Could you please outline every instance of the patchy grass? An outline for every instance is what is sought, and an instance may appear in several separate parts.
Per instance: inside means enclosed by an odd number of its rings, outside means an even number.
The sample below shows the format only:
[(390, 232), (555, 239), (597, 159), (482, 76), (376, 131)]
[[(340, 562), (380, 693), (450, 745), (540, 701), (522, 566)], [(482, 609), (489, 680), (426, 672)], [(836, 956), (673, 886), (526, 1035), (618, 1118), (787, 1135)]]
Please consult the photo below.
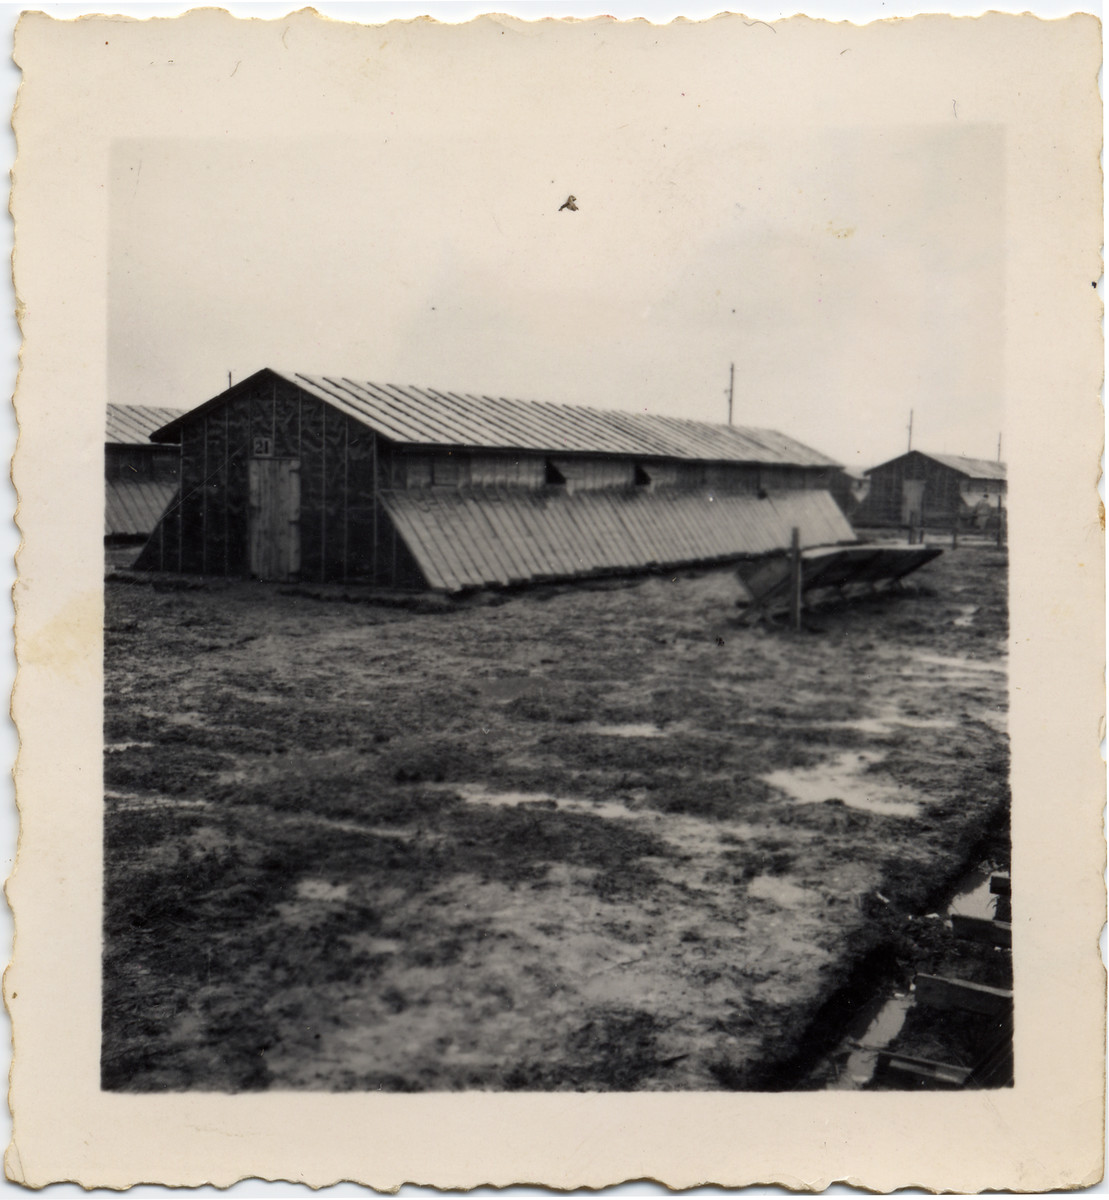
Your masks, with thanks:
[[(876, 947), (901, 947), (914, 914), (954, 875), (1009, 801), (1004, 671), (960, 669), (963, 661), (1004, 667), (1004, 556), (980, 547), (945, 554), (903, 596), (822, 612), (801, 635), (738, 626), (726, 572), (513, 594), (492, 605), (326, 603), (352, 594), (228, 583), (180, 590), (111, 582), (106, 587), (105, 931), (102, 1081), (109, 1090), (697, 1089), (771, 1086), (823, 1002)], [(809, 770), (848, 752), (864, 754), (859, 778), (898, 787), (920, 807), (916, 818), (878, 816), (835, 799), (801, 804), (766, 781), (771, 772)]]

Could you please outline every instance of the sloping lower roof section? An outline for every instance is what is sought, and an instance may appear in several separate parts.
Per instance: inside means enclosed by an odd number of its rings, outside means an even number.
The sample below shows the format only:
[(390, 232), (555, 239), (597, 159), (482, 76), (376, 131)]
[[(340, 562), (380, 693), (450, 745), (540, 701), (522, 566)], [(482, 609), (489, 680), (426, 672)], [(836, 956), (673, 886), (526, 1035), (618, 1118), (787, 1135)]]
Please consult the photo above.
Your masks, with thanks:
[[(652, 414), (594, 409), (566, 404), (508, 399), (414, 387), (356, 381), (347, 378), (269, 371), (400, 445), (516, 450), (546, 453), (614, 454), (634, 457), (812, 467), (837, 467), (832, 459), (776, 431), (714, 424)], [(157, 441), (177, 441), (180, 423), (173, 421), (158, 431)], [(185, 415), (192, 416), (221, 402), (220, 396)]]
[(945, 466), (969, 478), (976, 480), (995, 480), (1006, 481), (1006, 463), (954, 455), (913, 450), (898, 456), (867, 470), (864, 474), (868, 477), (888, 466), (902, 461), (916, 454)]
[(183, 415), (183, 410), (174, 408), (108, 404), (107, 411), (106, 442), (114, 444), (150, 444), (150, 434)]
[(999, 462), (946, 454), (922, 452), (925, 456), (973, 479), (986, 480), (1006, 480), (1006, 464)]
[(105, 536), (147, 536), (153, 531), (177, 492), (177, 482), (134, 481), (107, 480)]
[(856, 541), (851, 527), (828, 492), (812, 490), (778, 494), (764, 499), (675, 489), (636, 493), (609, 491), (537, 493), (518, 489), (428, 489), (383, 493), (384, 506), (431, 588), (449, 591), (724, 561), (788, 548), (795, 525), (805, 546)]

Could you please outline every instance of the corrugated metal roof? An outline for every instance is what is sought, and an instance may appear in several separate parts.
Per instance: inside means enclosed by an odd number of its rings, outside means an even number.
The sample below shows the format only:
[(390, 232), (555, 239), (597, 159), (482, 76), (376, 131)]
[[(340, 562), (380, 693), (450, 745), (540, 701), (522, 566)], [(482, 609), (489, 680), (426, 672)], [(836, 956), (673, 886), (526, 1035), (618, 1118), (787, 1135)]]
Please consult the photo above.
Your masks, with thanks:
[(833, 460), (776, 431), (714, 424), (652, 414), (602, 410), (547, 402), (518, 400), (355, 381), (345, 378), (276, 373), (398, 443), (410, 445), (443, 445), (555, 452), (605, 453), (690, 460), (753, 462), (764, 464), (823, 466), (835, 465)]
[(154, 529), (178, 491), (176, 482), (133, 481), (108, 480), (106, 485), (105, 536), (137, 536), (150, 534)]
[(116, 444), (150, 444), (150, 434), (184, 414), (184, 410), (175, 408), (109, 404), (107, 410), (106, 442)]
[[(838, 466), (832, 459), (776, 431), (706, 423), (674, 417), (457, 393), (427, 388), (356, 381), (344, 377), (307, 375), (274, 371), (275, 374), (399, 444), (519, 450), (548, 453), (618, 454), (636, 457), (814, 467)], [(177, 422), (170, 422), (157, 440), (174, 440)], [(219, 404), (220, 396), (200, 408)]]
[(921, 451), (924, 456), (975, 479), (990, 480), (1006, 480), (1006, 464), (999, 462), (968, 457)]
[(866, 471), (864, 475), (869, 476), (875, 471), (909, 457), (913, 454), (918, 454), (967, 476), (973, 479), (986, 480), (1007, 480), (1006, 464), (993, 461), (941, 453), (913, 450), (892, 459)]
[(788, 548), (793, 525), (800, 528), (803, 546), (855, 541), (853, 530), (830, 495), (820, 490), (776, 494), (766, 499), (674, 489), (647, 491), (533, 492), (520, 489), (427, 489), (383, 493), (383, 504), (430, 586), (446, 591), (721, 561)]

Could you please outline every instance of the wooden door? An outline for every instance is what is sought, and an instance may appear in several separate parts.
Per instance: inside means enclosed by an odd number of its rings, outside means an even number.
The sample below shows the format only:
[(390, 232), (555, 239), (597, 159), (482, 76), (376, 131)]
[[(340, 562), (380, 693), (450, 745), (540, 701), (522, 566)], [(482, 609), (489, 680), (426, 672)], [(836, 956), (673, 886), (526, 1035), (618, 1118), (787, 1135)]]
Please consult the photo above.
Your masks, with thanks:
[(295, 578), (300, 568), (300, 491), (299, 460), (286, 458), (259, 458), (249, 460), (249, 550), (251, 575), (259, 579), (285, 581)]
[(919, 524), (923, 521), (924, 480), (903, 480), (901, 524), (907, 525), (913, 522)]

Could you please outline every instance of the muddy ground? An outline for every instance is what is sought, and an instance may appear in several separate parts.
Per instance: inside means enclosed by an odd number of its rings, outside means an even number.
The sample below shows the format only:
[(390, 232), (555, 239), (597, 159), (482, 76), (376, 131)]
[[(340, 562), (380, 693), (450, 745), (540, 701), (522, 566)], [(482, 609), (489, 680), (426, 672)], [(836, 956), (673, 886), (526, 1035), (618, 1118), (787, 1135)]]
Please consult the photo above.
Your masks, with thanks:
[(431, 599), (403, 609), (343, 591), (217, 581), (106, 583), (104, 1087), (131, 1090), (764, 1089), (796, 1085), (814, 1048), (811, 1022), (875, 950), (888, 951), (966, 868), (1008, 807), (1005, 664), (1007, 566), (1003, 552), (984, 544), (949, 550), (900, 595), (814, 615), (803, 633), (740, 627), (733, 604), (739, 589), (727, 571), (531, 591), (459, 604)]

